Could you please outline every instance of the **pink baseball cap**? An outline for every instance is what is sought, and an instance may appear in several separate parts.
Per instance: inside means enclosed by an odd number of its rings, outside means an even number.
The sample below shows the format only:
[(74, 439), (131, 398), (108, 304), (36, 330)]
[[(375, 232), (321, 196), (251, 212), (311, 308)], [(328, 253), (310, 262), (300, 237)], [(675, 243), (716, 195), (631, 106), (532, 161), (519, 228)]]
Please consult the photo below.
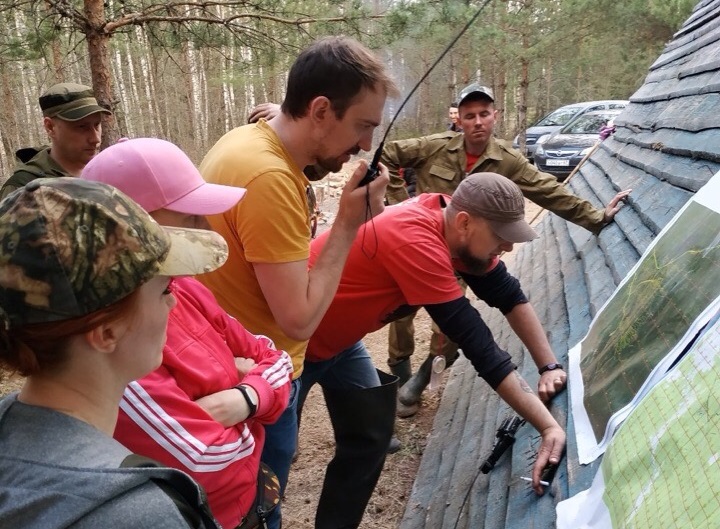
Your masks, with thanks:
[(110, 184), (126, 194), (134, 200), (148, 212), (163, 209), (193, 215), (209, 215), (223, 213), (239, 202), (246, 192), (244, 188), (206, 183), (192, 162), (182, 150), (171, 142), (155, 138), (138, 138), (136, 139), (124, 139), (100, 152), (83, 169), (80, 178)]

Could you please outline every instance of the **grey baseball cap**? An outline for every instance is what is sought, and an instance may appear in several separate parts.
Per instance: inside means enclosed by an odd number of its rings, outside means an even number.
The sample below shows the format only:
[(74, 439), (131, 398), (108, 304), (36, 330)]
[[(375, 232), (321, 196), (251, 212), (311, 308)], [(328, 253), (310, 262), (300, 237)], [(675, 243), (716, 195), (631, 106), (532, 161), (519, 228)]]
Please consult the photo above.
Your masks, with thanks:
[(468, 175), (458, 186), (452, 196), (451, 203), (458, 210), (486, 220), (495, 234), (505, 240), (512, 243), (528, 242), (538, 237), (537, 233), (525, 220), (525, 200), (518, 186), (507, 178), (498, 174), (486, 172)]

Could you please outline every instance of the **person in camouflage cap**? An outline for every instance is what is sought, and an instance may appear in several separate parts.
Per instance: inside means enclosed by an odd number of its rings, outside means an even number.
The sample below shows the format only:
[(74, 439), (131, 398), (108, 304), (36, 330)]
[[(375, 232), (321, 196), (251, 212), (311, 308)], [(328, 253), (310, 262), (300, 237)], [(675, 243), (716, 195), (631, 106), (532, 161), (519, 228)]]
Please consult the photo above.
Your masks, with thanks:
[(17, 372), (27, 377), (21, 390), (0, 400), (0, 498), (0, 516), (4, 526), (30, 528), (91, 527), (218, 528), (201, 488), (186, 474), (137, 457), (112, 438), (118, 413), (118, 404), (127, 384), (159, 367), (169, 315), (175, 304), (171, 276), (201, 273), (219, 267), (227, 258), (227, 246), (220, 236), (210, 231), (162, 227), (127, 196), (108, 185), (71, 178), (37, 179), (0, 202), (0, 371)]
[(154, 276), (194, 275), (218, 268), (227, 259), (227, 247), (222, 237), (210, 231), (169, 228), (163, 228), (149, 217), (145, 211), (125, 195), (109, 185), (67, 178), (35, 180), (0, 203), (0, 308), (4, 313), (6, 326), (48, 322), (83, 316), (119, 301)]
[(69, 176), (78, 176), (85, 165), (96, 153), (101, 141), (102, 131), (101, 119), (103, 114), (108, 115), (112, 114), (109, 110), (99, 105), (90, 86), (73, 83), (59, 83), (51, 87), (39, 97), (39, 104), (43, 114), (43, 126), (51, 141), (51, 146), (31, 147), (22, 148), (16, 151), (17, 166), (10, 178), (5, 182), (0, 190), (0, 198), (4, 198), (11, 192), (38, 178), (45, 178)]

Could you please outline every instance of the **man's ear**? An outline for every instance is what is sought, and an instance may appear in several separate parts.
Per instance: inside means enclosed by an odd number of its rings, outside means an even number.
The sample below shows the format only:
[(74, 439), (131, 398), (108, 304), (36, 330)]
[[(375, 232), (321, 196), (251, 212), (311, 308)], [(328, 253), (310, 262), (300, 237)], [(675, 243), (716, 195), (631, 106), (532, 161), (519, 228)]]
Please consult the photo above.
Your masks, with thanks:
[(43, 126), (47, 134), (52, 137), (54, 131), (55, 125), (55, 124), (52, 118), (48, 117), (43, 117)]
[(98, 351), (104, 353), (110, 353), (114, 352), (122, 336), (126, 330), (126, 326), (117, 321), (108, 323), (102, 324), (85, 333), (84, 337), (89, 346)]
[(453, 220), (455, 229), (460, 236), (467, 237), (470, 225), (470, 216), (467, 212), (463, 211), (459, 211), (455, 216)]
[(317, 123), (322, 122), (332, 115), (332, 108), (330, 100), (324, 96), (319, 96), (310, 101), (308, 114), (313, 121)]

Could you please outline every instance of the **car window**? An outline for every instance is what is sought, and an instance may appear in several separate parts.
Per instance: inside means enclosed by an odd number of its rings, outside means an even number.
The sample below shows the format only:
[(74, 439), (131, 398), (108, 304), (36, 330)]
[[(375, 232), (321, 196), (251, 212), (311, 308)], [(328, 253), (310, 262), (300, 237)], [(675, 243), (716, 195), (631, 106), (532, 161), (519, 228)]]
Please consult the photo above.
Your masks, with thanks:
[(625, 103), (612, 103), (614, 104), (610, 104), (609, 107), (611, 109), (623, 109), (627, 106), (626, 105)]
[(586, 109), (585, 113), (590, 112), (607, 109), (606, 108), (604, 104), (600, 104), (602, 105), (597, 105)]
[(537, 122), (534, 126), (562, 126), (568, 123), (576, 114), (583, 109), (579, 105), (574, 107), (563, 107), (554, 111)]
[(600, 130), (608, 121), (614, 117), (614, 114), (610, 115), (604, 114), (598, 114), (594, 115), (583, 115), (565, 127), (561, 131), (562, 134), (597, 134)]

